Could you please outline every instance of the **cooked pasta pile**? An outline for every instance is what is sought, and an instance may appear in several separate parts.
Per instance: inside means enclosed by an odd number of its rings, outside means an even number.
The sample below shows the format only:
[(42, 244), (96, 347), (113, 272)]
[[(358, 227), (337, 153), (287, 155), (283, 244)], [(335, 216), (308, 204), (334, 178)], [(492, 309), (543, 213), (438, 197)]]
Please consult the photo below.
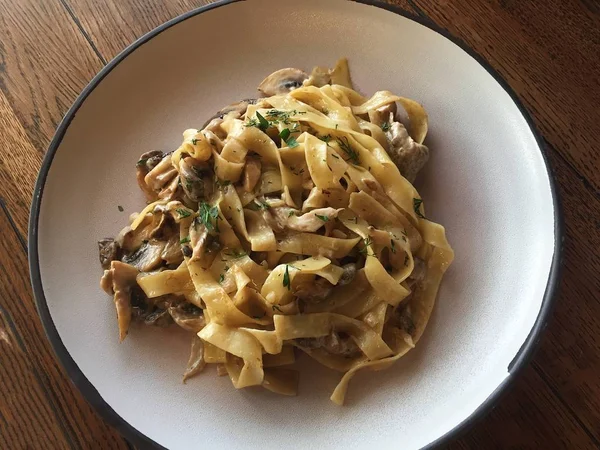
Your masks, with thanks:
[[(184, 380), (201, 371), (208, 364), (215, 364), (220, 375), (228, 375), (236, 389), (257, 385), (281, 394), (296, 395), (299, 375), (291, 367), (300, 351), (343, 375), (330, 400), (342, 405), (350, 379), (359, 369), (384, 370), (414, 347), (421, 336), (433, 308), (441, 278), (454, 257), (443, 227), (426, 219), (422, 200), (411, 182), (430, 154), (422, 143), (427, 132), (427, 114), (417, 102), (381, 90), (368, 99), (353, 90), (346, 60), (340, 60), (334, 69), (315, 68), (310, 76), (297, 69), (284, 69), (273, 73), (258, 87), (264, 98), (245, 100), (223, 109), (201, 129), (187, 129), (181, 147), (167, 155), (155, 150), (144, 154), (137, 164), (137, 179), (149, 203), (115, 239), (100, 240), (100, 258), (105, 270), (101, 286), (114, 297), (121, 341), (126, 336), (131, 321), (164, 326), (174, 323), (192, 332), (192, 350)], [(402, 106), (410, 121), (409, 132), (397, 118), (397, 103)]]

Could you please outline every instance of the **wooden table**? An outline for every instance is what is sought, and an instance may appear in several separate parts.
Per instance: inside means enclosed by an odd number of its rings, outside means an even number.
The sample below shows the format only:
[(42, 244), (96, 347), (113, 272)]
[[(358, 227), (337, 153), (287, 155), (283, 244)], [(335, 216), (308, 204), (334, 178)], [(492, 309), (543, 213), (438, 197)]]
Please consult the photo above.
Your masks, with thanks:
[[(534, 359), (496, 408), (449, 448), (544, 448), (600, 448), (600, 149), (599, 142), (600, 130), (600, 4), (595, 0), (396, 0), (389, 1), (448, 30), (474, 49), (506, 79), (532, 115), (541, 134), (558, 183), (564, 211), (565, 229), (563, 281), (554, 315)], [(125, 440), (93, 411), (64, 373), (46, 339), (36, 311), (29, 282), (27, 259), (27, 224), (32, 191), (43, 156), (58, 123), (81, 90), (108, 61), (138, 37), (167, 20), (211, 1), (189, 0), (0, 0), (0, 259), (0, 449), (43, 448), (132, 448)]]

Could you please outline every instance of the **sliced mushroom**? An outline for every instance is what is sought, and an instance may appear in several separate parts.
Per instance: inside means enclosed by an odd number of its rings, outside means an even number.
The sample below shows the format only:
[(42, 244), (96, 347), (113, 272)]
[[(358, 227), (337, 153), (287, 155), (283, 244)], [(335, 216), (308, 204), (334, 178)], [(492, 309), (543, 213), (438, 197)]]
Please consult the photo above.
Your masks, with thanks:
[(204, 347), (203, 342), (198, 336), (194, 335), (192, 338), (192, 341), (190, 355), (186, 369), (183, 376), (183, 382), (197, 374), (203, 370), (206, 364), (204, 360)]
[(145, 183), (145, 178), (149, 171), (153, 169), (163, 158), (163, 152), (159, 151), (150, 151), (141, 155), (136, 165), (136, 177), (139, 187), (144, 193), (148, 201), (153, 201), (157, 199), (156, 193)]
[[(245, 114), (248, 106), (257, 102), (257, 99), (244, 99), (242, 100), (231, 104), (227, 106), (220, 110), (216, 113), (209, 119), (207, 121), (202, 128), (206, 130), (207, 129), (214, 132), (218, 134), (212, 127), (218, 126), (222, 123), (222, 119), (227, 115), (233, 118), (239, 118)], [(220, 122), (216, 122), (215, 120), (220, 120)]]
[(266, 97), (285, 94), (302, 86), (303, 82), (309, 77), (306, 73), (298, 69), (292, 68), (284, 68), (286, 69), (281, 69), (271, 74), (261, 82), (258, 88), (262, 95)]
[(394, 121), (390, 126), (389, 130), (386, 134), (390, 145), (388, 151), (389, 156), (399, 169), (402, 175), (410, 182), (414, 182), (417, 174), (424, 166), (429, 158), (429, 150), (425, 145), (419, 144), (411, 138), (403, 124)]
[(132, 315), (131, 292), (133, 286), (136, 286), (136, 278), (139, 272), (136, 268), (128, 264), (118, 261), (111, 261), (110, 277), (112, 278), (112, 290), (114, 293), (114, 301), (117, 313), (120, 341), (126, 337), (131, 320)]
[(165, 246), (161, 255), (162, 260), (168, 265), (179, 265), (183, 260), (183, 254), (181, 248), (180, 240), (178, 236), (174, 235), (167, 242)]
[(161, 265), (162, 260), (161, 256), (165, 246), (165, 243), (160, 241), (153, 240), (143, 243), (141, 247), (133, 253), (128, 255), (123, 256), (122, 261), (125, 263), (135, 267), (140, 271), (145, 272), (155, 269)]
[(207, 249), (209, 242), (209, 233), (207, 227), (202, 223), (197, 220), (195, 220), (192, 224), (189, 231), (190, 243), (192, 249), (191, 260), (197, 260), (201, 259), (204, 255)]
[(356, 356), (360, 353), (360, 349), (352, 339), (344, 334), (331, 331), (328, 335), (316, 338), (308, 338), (296, 339), (296, 343), (301, 347), (312, 349), (322, 348), (330, 353), (337, 355), (342, 355), (348, 357)]
[(312, 71), (310, 77), (304, 81), (303, 86), (311, 86), (322, 87), (326, 85), (331, 83), (331, 76), (329, 68), (325, 67), (315, 67)]
[(260, 178), (261, 174), (261, 162), (256, 158), (248, 157), (244, 168), (243, 179), (243, 187), (246, 192), (252, 192)]
[(186, 330), (196, 333), (200, 331), (206, 324), (202, 309), (201, 309), (190, 303), (182, 303), (174, 307), (169, 308), (169, 313), (177, 325)]
[(288, 217), (286, 226), (290, 229), (303, 232), (315, 232), (327, 222), (336, 218), (338, 214), (343, 209), (337, 209), (329, 207), (321, 208), (315, 209), (300, 216), (293, 215)]
[(145, 175), (144, 180), (145, 184), (152, 190), (155, 192), (159, 191), (177, 175), (177, 171), (171, 162), (171, 155), (169, 154), (163, 156), (162, 160)]
[(338, 282), (338, 286), (348, 285), (355, 277), (357, 272), (357, 267), (355, 263), (349, 263), (342, 266), (343, 273)]
[(305, 302), (312, 303), (317, 303), (326, 299), (331, 293), (333, 289), (333, 285), (323, 278), (317, 278), (319, 279), (302, 282), (295, 286), (294, 295)]
[(379, 108), (368, 112), (369, 117), (369, 121), (374, 124), (381, 127), (386, 122), (390, 124), (395, 121), (394, 117), (395, 117), (397, 110), (397, 106), (395, 102), (392, 102)]
[(110, 238), (104, 238), (98, 242), (99, 253), (99, 257), (101, 264), (104, 269), (108, 269), (110, 267), (110, 263), (114, 260), (119, 260), (120, 247), (114, 239)]
[(177, 174), (168, 184), (159, 191), (157, 197), (160, 199), (171, 201), (179, 197), (181, 191), (180, 186), (180, 178)]
[(208, 197), (211, 192), (212, 183), (210, 179), (210, 169), (208, 165), (197, 161), (190, 157), (188, 157), (181, 160), (179, 165), (180, 169), (181, 181), (184, 192), (193, 202), (198, 202)]

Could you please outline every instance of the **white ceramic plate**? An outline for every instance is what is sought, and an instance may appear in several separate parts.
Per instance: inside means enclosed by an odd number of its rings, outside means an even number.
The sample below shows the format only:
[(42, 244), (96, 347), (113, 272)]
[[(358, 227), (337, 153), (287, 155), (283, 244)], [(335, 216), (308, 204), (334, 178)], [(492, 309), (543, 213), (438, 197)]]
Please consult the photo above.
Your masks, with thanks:
[[(227, 2), (198, 9), (169, 22), (140, 39), (111, 62), (84, 90), (62, 122), (45, 158), (34, 195), (29, 236), (31, 274), (40, 314), (59, 358), (86, 397), (114, 425), (142, 449), (154, 444), (175, 449), (200, 448), (363, 448), (370, 446), (412, 449), (446, 441), (489, 408), (531, 352), (546, 322), (556, 281), (560, 245), (559, 212), (548, 167), (530, 121), (502, 80), (453, 39), (387, 6), (340, 0), (254, 0), (246, 2)], [(367, 95), (384, 88), (422, 102), (429, 112), (431, 161), (417, 183), (431, 217), (445, 226), (457, 258), (445, 277), (431, 321), (418, 347), (388, 371), (360, 374), (352, 381), (346, 407), (337, 407), (327, 399), (338, 378), (305, 359), (299, 397), (283, 398), (262, 390), (235, 391), (228, 379), (208, 372), (182, 386), (180, 379), (188, 354), (188, 336), (171, 330), (135, 329), (124, 343), (118, 343), (114, 306), (98, 285), (101, 273), (95, 240), (118, 233), (130, 212), (139, 211), (144, 203), (134, 177), (134, 165), (142, 151), (177, 148), (184, 128), (199, 126), (215, 111), (237, 99), (251, 97), (261, 79), (277, 68), (295, 66), (309, 70), (315, 65), (329, 65), (347, 55), (357, 88)]]

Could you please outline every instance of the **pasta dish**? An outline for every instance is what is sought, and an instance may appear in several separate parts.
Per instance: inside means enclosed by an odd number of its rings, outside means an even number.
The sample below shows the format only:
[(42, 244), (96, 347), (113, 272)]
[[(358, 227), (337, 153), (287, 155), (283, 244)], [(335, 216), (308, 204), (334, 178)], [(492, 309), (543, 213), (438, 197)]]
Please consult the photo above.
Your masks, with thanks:
[(115, 238), (99, 241), (100, 260), (105, 270), (100, 284), (115, 300), (120, 340), (125, 338), (132, 322), (161, 326), (177, 325), (191, 333), (191, 354), (184, 376), (184, 381), (213, 363), (219, 375), (228, 375), (236, 389), (259, 385), (278, 394), (296, 395), (299, 375), (291, 366), (301, 352), (342, 375), (330, 399), (343, 405), (349, 381), (357, 371), (386, 369), (417, 344), (430, 317), (442, 276), (454, 258), (443, 227), (426, 218), (423, 201), (411, 183), (430, 155), (423, 143), (428, 129), (427, 113), (419, 103), (381, 90), (367, 99), (353, 89), (346, 59), (341, 59), (333, 69), (317, 67), (309, 74), (289, 68), (272, 73), (259, 85), (260, 98), (240, 101), (221, 110), (201, 128), (184, 130), (182, 143), (174, 152), (148, 151), (136, 163), (136, 177), (148, 203)]

